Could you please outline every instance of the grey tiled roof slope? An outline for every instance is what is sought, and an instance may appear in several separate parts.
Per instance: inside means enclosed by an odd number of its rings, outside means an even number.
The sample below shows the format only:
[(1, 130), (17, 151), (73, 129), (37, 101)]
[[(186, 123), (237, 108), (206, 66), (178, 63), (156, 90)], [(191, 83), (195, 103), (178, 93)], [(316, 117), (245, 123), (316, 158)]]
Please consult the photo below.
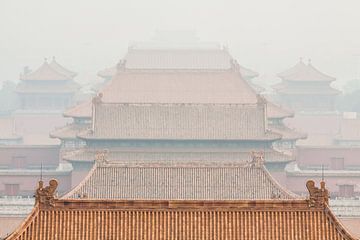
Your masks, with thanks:
[[(135, 164), (139, 163), (140, 165), (149, 164), (157, 165), (166, 162), (170, 162), (174, 165), (180, 164), (184, 161), (190, 161), (194, 165), (214, 165), (218, 166), (225, 165), (232, 165), (233, 162), (237, 163), (251, 160), (251, 154), (249, 149), (238, 149), (232, 150), (219, 148), (207, 149), (169, 149), (165, 148), (157, 149), (146, 149), (144, 148), (140, 150), (119, 148), (110, 148), (107, 156), (110, 161), (122, 161), (122, 162)], [(95, 156), (96, 152), (103, 149), (82, 148), (84, 149), (75, 150), (66, 154), (62, 159), (74, 162), (91, 162), (95, 161)], [(293, 156), (278, 152), (272, 149), (264, 151), (264, 155), (266, 162), (289, 162), (294, 160)]]
[(266, 131), (265, 122), (264, 105), (252, 104), (245, 105), (237, 104), (126, 104), (104, 103), (95, 103), (94, 124), (93, 131), (79, 137), (91, 139), (164, 139), (191, 140), (273, 140), (278, 139), (282, 136)]
[(282, 188), (271, 176), (263, 166), (252, 167), (242, 164), (229, 167), (210, 166), (212, 167), (192, 166), (190, 162), (188, 166), (181, 166), (175, 167), (170, 164), (159, 166), (137, 166), (121, 164), (107, 163), (97, 163), (86, 178), (74, 189), (65, 196), (65, 198), (75, 198), (82, 197), (100, 199), (185, 199), (219, 199), (223, 200), (240, 199), (270, 199), (274, 198), (289, 199), (294, 198), (295, 195)]

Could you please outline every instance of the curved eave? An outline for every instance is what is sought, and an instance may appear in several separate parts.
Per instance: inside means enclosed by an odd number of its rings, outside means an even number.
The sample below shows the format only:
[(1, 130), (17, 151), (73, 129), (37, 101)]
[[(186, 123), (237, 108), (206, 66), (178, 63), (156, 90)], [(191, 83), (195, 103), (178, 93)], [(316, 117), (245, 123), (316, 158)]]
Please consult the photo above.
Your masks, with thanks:
[(40, 210), (38, 203), (37, 205), (36, 203), (34, 207), (32, 210), (22, 223), (15, 231), (5, 238), (10, 240), (12, 239), (16, 239), (21, 236), (21, 235), (36, 219)]
[(286, 127), (280, 128), (275, 127), (273, 126), (269, 126), (269, 128), (271, 131), (281, 135), (281, 140), (293, 140), (306, 139), (308, 135), (304, 133), (301, 133)]

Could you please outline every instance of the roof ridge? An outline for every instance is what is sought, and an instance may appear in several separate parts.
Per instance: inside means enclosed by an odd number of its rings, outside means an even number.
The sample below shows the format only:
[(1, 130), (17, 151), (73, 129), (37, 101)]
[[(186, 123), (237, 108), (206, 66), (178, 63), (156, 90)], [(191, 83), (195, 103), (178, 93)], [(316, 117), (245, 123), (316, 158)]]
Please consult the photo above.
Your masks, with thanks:
[[(31, 80), (37, 81), (40, 80), (70, 80), (68, 75), (67, 77), (67, 75), (60, 72), (51, 67), (49, 63), (47, 61), (43, 61), (45, 62), (37, 69), (36, 70), (23, 75), (21, 75), (20, 80), (26, 80), (24, 81)], [(39, 76), (36, 76), (36, 74), (40, 74), (40, 72), (45, 70), (46, 71), (50, 71), (61, 77), (58, 79), (40, 79)], [(35, 78), (36, 79), (33, 79), (31, 78)]]
[(283, 193), (293, 199), (298, 198), (300, 198), (300, 196), (292, 192), (281, 185), (270, 173), (264, 166), (262, 166), (262, 170), (268, 177), (268, 178), (273, 185), (274, 183), (274, 186), (282, 191), (283, 191)]
[(98, 167), (98, 162), (97, 164), (96, 160), (93, 166), (86, 176), (82, 180), (79, 184), (67, 193), (62, 196), (61, 199), (64, 198), (69, 198), (85, 185), (85, 184), (91, 177), (94, 173), (95, 171)]

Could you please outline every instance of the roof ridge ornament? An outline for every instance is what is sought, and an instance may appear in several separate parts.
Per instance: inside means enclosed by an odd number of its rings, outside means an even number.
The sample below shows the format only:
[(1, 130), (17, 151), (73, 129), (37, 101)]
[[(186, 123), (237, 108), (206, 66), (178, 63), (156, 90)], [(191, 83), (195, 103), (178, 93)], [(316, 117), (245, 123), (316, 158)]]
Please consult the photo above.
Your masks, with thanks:
[(240, 66), (236, 59), (231, 59), (230, 62), (231, 68), (229, 68), (236, 72), (240, 72)]
[(321, 181), (320, 184), (320, 188), (319, 188), (315, 186), (315, 182), (313, 180), (309, 180), (308, 182), (307, 180), (306, 186), (309, 192), (309, 200), (308, 198), (309, 203), (309, 207), (325, 207), (329, 202), (329, 193), (328, 189), (325, 188), (325, 181)]
[(101, 165), (106, 165), (108, 162), (108, 158), (107, 160), (109, 151), (108, 149), (104, 149), (102, 150), (96, 151), (95, 156), (95, 160), (98, 165), (103, 166)]
[(119, 72), (120, 71), (125, 71), (126, 60), (125, 59), (121, 59), (116, 66), (116, 70)]
[(102, 103), (102, 101), (103, 93), (98, 93), (94, 98), (93, 96), (92, 103), (94, 104), (98, 104)]
[(249, 165), (251, 166), (249, 167), (262, 167), (265, 161), (264, 160), (264, 152), (262, 151), (252, 151), (251, 154), (251, 158), (252, 158)]
[(56, 191), (58, 184), (58, 183), (56, 179), (51, 179), (49, 182), (49, 186), (45, 187), (44, 188), (44, 183), (41, 179), (38, 183), (38, 188), (36, 189), (35, 198), (35, 203), (38, 203), (39, 205), (46, 206), (55, 207)]

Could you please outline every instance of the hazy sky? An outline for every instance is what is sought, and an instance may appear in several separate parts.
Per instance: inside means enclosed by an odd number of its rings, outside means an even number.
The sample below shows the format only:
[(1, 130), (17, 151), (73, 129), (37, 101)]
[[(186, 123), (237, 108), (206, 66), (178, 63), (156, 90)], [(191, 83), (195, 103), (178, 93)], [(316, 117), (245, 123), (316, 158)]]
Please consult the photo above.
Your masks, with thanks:
[(243, 65), (253, 69), (273, 80), (275, 74), (295, 64), (300, 57), (311, 58), (315, 66), (338, 79), (337, 86), (341, 86), (345, 81), (355, 78), (358, 73), (360, 49), (360, 0), (299, 0), (295, 1), (287, 0), (216, 1), (206, 0), (183, 0), (173, 1), (169, 0), (125, 1), (117, 0), (105, 1), (77, 0), (0, 0), (0, 81), (9, 80), (17, 80), (23, 67), (27, 65), (33, 69), (39, 66), (45, 57), (56, 56), (60, 63), (79, 73), (78, 80), (85, 81), (94, 79), (98, 70), (114, 64), (125, 54), (129, 42), (150, 40), (155, 30), (184, 29), (196, 30), (200, 39), (206, 41), (218, 41), (228, 46), (232, 54)]

